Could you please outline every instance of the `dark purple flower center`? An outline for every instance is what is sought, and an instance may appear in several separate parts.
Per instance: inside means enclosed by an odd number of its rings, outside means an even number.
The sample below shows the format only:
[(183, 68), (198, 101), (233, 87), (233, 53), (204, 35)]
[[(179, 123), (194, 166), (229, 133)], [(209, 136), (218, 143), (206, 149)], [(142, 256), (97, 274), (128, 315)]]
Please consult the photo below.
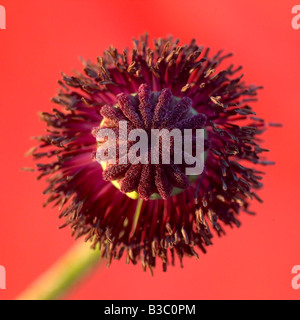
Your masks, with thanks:
[[(126, 142), (128, 150), (133, 145), (133, 141), (125, 141), (120, 135), (120, 121), (127, 121), (128, 133), (135, 129), (142, 129), (147, 133), (151, 142), (150, 134), (153, 129), (167, 129), (169, 133), (174, 129), (178, 129), (183, 132), (186, 128), (194, 131), (203, 127), (206, 122), (206, 116), (203, 114), (197, 114), (192, 108), (192, 100), (186, 97), (180, 98), (173, 96), (170, 89), (164, 89), (159, 92), (152, 92), (147, 84), (142, 84), (139, 88), (138, 93), (133, 95), (119, 94), (117, 98), (117, 106), (104, 106), (101, 110), (101, 114), (104, 118), (99, 129), (104, 128), (108, 128), (113, 129), (117, 137), (117, 149), (119, 150), (122, 143)], [(185, 174), (186, 163), (179, 164), (174, 161), (174, 137), (170, 137), (170, 163), (166, 164), (161, 160), (165, 157), (162, 145), (163, 135), (159, 146), (158, 161), (154, 165), (151, 161), (151, 146), (146, 156), (150, 162), (146, 164), (138, 163), (134, 164), (130, 163), (123, 164), (119, 156), (115, 164), (104, 164), (105, 169), (103, 173), (104, 180), (117, 182), (122, 192), (127, 193), (132, 193), (141, 199), (157, 198), (157, 195), (165, 199), (189, 187), (191, 179)], [(192, 139), (196, 139), (193, 134)]]

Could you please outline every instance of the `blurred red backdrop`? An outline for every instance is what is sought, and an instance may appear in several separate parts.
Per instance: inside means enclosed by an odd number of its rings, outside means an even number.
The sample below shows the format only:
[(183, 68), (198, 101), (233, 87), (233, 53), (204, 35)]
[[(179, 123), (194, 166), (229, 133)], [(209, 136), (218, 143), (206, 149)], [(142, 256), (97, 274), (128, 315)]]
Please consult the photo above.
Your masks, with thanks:
[(244, 66), (245, 79), (249, 83), (254, 83), (266, 87), (259, 94), (260, 101), (253, 106), (260, 117), (285, 124), (282, 129), (270, 129), (265, 135), (265, 147), (271, 150), (269, 158), (276, 161), (276, 166), (268, 168), (260, 196), (264, 199), (264, 204), (253, 203), (252, 208), (258, 216), (241, 215), (242, 228), (228, 230), (225, 237), (214, 239), (214, 246), (208, 248), (208, 255), (200, 255), (199, 261), (185, 258), (183, 270), (178, 266), (169, 268), (167, 274), (156, 268), (154, 278), (148, 273), (143, 273), (140, 266), (125, 265), (124, 261), (114, 262), (109, 269), (99, 268), (69, 295), (70, 299), (300, 299), (300, 290), (294, 290), (291, 285), (293, 265), (300, 264), (300, 221), (299, 184), (300, 172), (298, 162), (300, 152), (299, 141), (300, 30), (293, 30), (291, 24), (292, 16), (291, 9), (298, 1), (276, 0), (229, 0), (191, 1), (173, 0), (122, 0), (118, 1), (80, 0), (2, 0), (0, 4), (5, 6), (7, 14), (7, 30), (0, 30), (0, 94), (1, 114), (0, 118), (1, 170), (0, 197), (1, 208), (0, 237), (0, 265), (5, 266), (7, 273), (7, 290), (0, 290), (0, 299), (13, 299), (74, 244), (68, 229), (58, 230), (59, 221), (56, 209), (43, 208), (45, 182), (35, 182), (34, 174), (20, 171), (23, 166), (32, 166), (31, 159), (26, 159), (23, 154), (35, 143), (28, 138), (40, 134), (45, 128), (37, 116), (38, 111), (51, 111), (50, 99), (56, 92), (60, 71), (70, 73), (73, 68), (81, 68), (78, 56), (95, 59), (111, 44), (119, 48), (131, 45), (131, 39), (147, 31), (154, 37), (161, 37), (172, 34), (184, 43), (195, 37), (200, 44), (211, 46), (213, 50), (223, 49), (234, 52), (233, 62)]

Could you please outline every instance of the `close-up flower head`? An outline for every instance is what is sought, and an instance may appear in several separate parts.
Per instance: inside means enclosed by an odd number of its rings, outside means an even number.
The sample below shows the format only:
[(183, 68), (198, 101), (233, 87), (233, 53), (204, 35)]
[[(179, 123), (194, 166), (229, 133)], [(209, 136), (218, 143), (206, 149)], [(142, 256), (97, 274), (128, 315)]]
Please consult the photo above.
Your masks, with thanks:
[[(51, 100), (57, 104), (52, 113), (41, 113), (41, 119), (47, 124), (47, 133), (37, 138), (40, 143), (31, 153), (38, 160), (37, 169), (40, 178), (45, 177), (49, 187), (43, 192), (49, 196), (46, 204), (52, 203), (60, 209), (60, 217), (64, 219), (64, 226), (69, 226), (76, 238), (83, 236), (92, 242), (94, 247), (99, 243), (102, 256), (106, 257), (109, 263), (126, 255), (126, 261), (135, 264), (140, 260), (145, 271), (148, 267), (152, 272), (158, 257), (163, 261), (163, 269), (178, 256), (181, 263), (184, 256), (198, 258), (199, 249), (205, 253), (215, 233), (222, 235), (224, 225), (240, 225), (238, 215), (243, 212), (251, 213), (249, 206), (252, 199), (261, 201), (255, 191), (260, 188), (263, 173), (258, 165), (268, 164), (264, 157), (265, 150), (260, 145), (260, 135), (267, 128), (264, 120), (257, 117), (251, 106), (256, 100), (258, 87), (244, 83), (241, 67), (226, 63), (231, 54), (220, 52), (211, 53), (209, 49), (198, 45), (194, 39), (188, 44), (182, 44), (171, 37), (154, 39), (153, 47), (149, 42), (147, 34), (134, 41), (133, 49), (118, 50), (112, 46), (95, 62), (83, 60), (84, 70), (70, 76), (63, 73), (59, 94)], [(204, 169), (201, 174), (188, 176), (185, 172), (186, 163), (176, 164), (173, 156), (169, 164), (164, 164), (160, 156), (154, 165), (147, 152), (148, 163), (123, 163), (120, 156), (114, 164), (97, 161), (97, 133), (102, 128), (109, 128), (115, 131), (117, 150), (127, 141), (126, 150), (135, 143), (128, 138), (132, 129), (143, 129), (150, 138), (150, 129), (179, 129), (182, 133), (189, 128), (192, 132), (190, 139), (194, 140), (194, 153), (197, 147), (194, 131), (201, 128), (205, 130), (205, 158)], [(121, 139), (118, 124), (123, 121), (127, 124), (129, 134)], [(158, 156), (164, 151), (160, 145)]]
[(298, 159), (300, 152), (298, 121), (300, 116), (299, 95), (300, 6), (292, 0), (209, 0), (110, 0), (46, 0), (40, 1), (0, 0), (0, 106), (1, 181), (0, 188), (1, 217), (0, 226), (0, 300), (99, 300), (98, 317), (105, 319), (111, 316), (128, 317), (203, 315), (199, 300), (300, 300), (300, 216), (299, 187), (300, 173)]

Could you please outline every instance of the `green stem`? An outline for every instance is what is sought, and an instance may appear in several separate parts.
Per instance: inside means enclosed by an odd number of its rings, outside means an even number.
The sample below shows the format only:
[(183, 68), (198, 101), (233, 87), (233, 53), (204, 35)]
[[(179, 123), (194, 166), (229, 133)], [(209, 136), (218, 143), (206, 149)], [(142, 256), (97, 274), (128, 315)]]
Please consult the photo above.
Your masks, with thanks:
[(136, 230), (136, 229), (140, 215), (143, 202), (143, 200), (139, 198), (137, 204), (135, 213), (133, 222), (132, 235), (133, 236)]
[[(61, 298), (81, 280), (90, 271), (98, 265), (101, 260), (99, 250), (91, 250), (89, 244), (79, 242), (56, 263), (47, 271), (43, 274), (27, 289), (16, 299), (19, 300), (56, 300)], [(142, 209), (143, 200), (138, 199), (131, 232), (132, 236), (135, 234), (136, 229)]]
[(81, 279), (99, 263), (100, 259), (100, 254), (99, 250), (91, 250), (89, 244), (80, 242), (80, 243), (76, 245), (52, 267), (39, 278), (24, 292), (16, 300), (56, 300), (60, 298), (76, 285), (80, 279)]

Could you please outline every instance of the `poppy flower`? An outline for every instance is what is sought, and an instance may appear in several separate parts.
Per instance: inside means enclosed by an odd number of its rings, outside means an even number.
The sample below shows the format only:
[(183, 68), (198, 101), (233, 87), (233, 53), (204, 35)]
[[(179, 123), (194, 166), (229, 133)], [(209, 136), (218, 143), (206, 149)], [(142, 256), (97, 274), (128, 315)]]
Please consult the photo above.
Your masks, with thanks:
[[(259, 87), (245, 84), (240, 73), (241, 67), (236, 68), (231, 64), (226, 65), (223, 61), (231, 56), (220, 51), (211, 56), (209, 49), (197, 45), (195, 39), (186, 45), (179, 45), (179, 41), (172, 38), (154, 40), (153, 49), (148, 43), (148, 35), (134, 41), (134, 49), (120, 52), (112, 46), (95, 62), (83, 60), (84, 72), (70, 76), (63, 74), (59, 83), (61, 87), (59, 94), (51, 100), (59, 106), (50, 113), (45, 112), (40, 115), (47, 126), (47, 133), (37, 138), (40, 144), (31, 152), (35, 159), (42, 160), (37, 166), (39, 178), (46, 177), (49, 187), (43, 192), (49, 196), (45, 204), (54, 203), (61, 211), (60, 216), (65, 221), (62, 227), (70, 226), (76, 239), (83, 236), (95, 246), (100, 243), (101, 255), (107, 257), (109, 265), (113, 259), (120, 259), (125, 253), (127, 262), (135, 264), (140, 260), (144, 270), (154, 268), (158, 256), (162, 261), (164, 271), (170, 261), (174, 264), (175, 256), (182, 262), (184, 256), (198, 256), (198, 248), (205, 253), (207, 246), (211, 245), (214, 232), (221, 235), (225, 225), (240, 225), (237, 217), (240, 212), (252, 213), (249, 209), (250, 199), (261, 200), (254, 191), (260, 188), (263, 173), (255, 166), (271, 164), (260, 156), (266, 150), (260, 147), (259, 135), (266, 129), (264, 120), (256, 117), (249, 104), (255, 101)], [(110, 165), (97, 161), (97, 133), (103, 126), (118, 130), (118, 121), (124, 119), (131, 128), (144, 128), (148, 133), (151, 128), (204, 129), (205, 133), (205, 163), (203, 173), (188, 177), (184, 172), (185, 165), (169, 164), (121, 164), (118, 158), (116, 164)]]

